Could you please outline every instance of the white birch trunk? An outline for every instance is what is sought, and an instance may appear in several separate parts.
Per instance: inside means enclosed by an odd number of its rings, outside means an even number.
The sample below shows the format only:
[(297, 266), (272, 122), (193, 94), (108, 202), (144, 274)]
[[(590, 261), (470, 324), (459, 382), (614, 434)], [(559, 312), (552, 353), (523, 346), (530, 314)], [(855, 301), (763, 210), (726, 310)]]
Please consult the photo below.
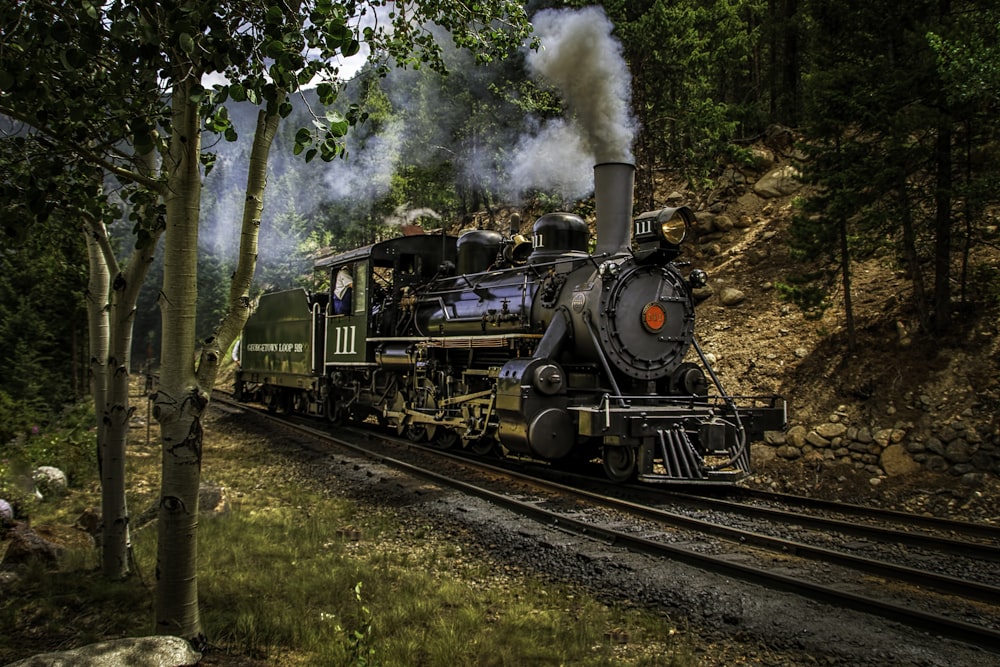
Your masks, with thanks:
[(108, 296), (110, 280), (110, 268), (101, 243), (107, 241), (105, 230), (99, 222), (92, 222), (84, 225), (83, 232), (88, 252), (89, 277), (86, 298), (88, 318), (89, 372), (89, 383), (97, 424), (97, 450), (99, 471), (103, 470), (106, 441), (106, 424), (104, 419), (107, 403), (107, 361), (110, 339)]
[(125, 272), (120, 271), (103, 223), (94, 220), (84, 227), (89, 262), (88, 311), (90, 342), (90, 384), (97, 420), (98, 459), (102, 493), (101, 510), (102, 521), (101, 534), (102, 573), (110, 580), (121, 580), (129, 574), (129, 518), (126, 499), (125, 457), (130, 418), (134, 408), (129, 405), (129, 373), (135, 306), (142, 285), (152, 263), (156, 242), (163, 230), (151, 229), (152, 241), (143, 249), (136, 249)]
[(155, 400), (154, 413), (160, 424), (163, 444), (163, 466), (159, 520), (156, 617), (157, 631), (179, 635), (197, 644), (204, 642), (198, 606), (197, 566), (198, 493), (203, 444), (202, 415), (209, 401), (222, 353), (240, 333), (249, 313), (249, 289), (256, 264), (258, 235), (265, 188), (268, 155), (280, 118), (260, 112), (249, 167), (238, 267), (234, 275), (227, 314), (213, 336), (203, 343), (197, 369), (194, 365), (198, 211), (200, 194), (198, 118), (192, 105), (187, 113), (174, 101), (174, 137), (171, 158), (164, 264), (164, 284), (160, 303), (163, 325), (160, 384)]
[(154, 401), (154, 415), (160, 425), (162, 444), (162, 472), (158, 522), (155, 617), (157, 632), (180, 636), (199, 646), (204, 640), (198, 607), (197, 562), (198, 494), (203, 440), (201, 418), (208, 401), (208, 393), (198, 385), (194, 370), (199, 208), (201, 184), (199, 168), (200, 130), (197, 106), (189, 101), (190, 80), (179, 77), (172, 96), (173, 133), (164, 166), (168, 174), (166, 200), (166, 224), (163, 285), (159, 301), (162, 317), (162, 334), (160, 383)]

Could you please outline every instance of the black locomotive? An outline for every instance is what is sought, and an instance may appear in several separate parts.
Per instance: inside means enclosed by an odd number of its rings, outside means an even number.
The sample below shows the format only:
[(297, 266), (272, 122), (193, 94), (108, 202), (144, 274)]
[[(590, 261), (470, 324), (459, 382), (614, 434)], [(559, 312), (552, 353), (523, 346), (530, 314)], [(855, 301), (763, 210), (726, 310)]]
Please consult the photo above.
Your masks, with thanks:
[(315, 266), (331, 272), (331, 291), (312, 295), (300, 289), (262, 295), (243, 332), (236, 396), (265, 403), (271, 409), (322, 416), (335, 423), (373, 418), (416, 441), (426, 440), (440, 447), (462, 446), (478, 453), (509, 452), (555, 462), (581, 462), (599, 458), (612, 480), (733, 482), (750, 472), (749, 443), (765, 431), (785, 428), (785, 403), (778, 397), (731, 397), (726, 394), (694, 339), (695, 309), (691, 289), (705, 283), (705, 272), (693, 269), (686, 278), (675, 261), (694, 216), (688, 208), (668, 208), (632, 217), (633, 165), (608, 163), (595, 166), (596, 250), (589, 252), (590, 233), (582, 218), (568, 213), (547, 214), (535, 221), (531, 242), (512, 229), (510, 235), (475, 229), (456, 237), (443, 234), (407, 235), (320, 260)]

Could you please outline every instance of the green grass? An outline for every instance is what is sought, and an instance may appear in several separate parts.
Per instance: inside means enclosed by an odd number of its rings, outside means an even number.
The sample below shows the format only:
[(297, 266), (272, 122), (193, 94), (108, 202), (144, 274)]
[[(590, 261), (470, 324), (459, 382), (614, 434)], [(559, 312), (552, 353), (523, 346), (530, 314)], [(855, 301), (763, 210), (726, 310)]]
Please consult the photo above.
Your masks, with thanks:
[[(491, 561), (485, 549), (455, 544), (432, 527), (400, 521), (391, 509), (356, 505), (309, 481), (302, 470), (292, 477), (288, 471), (305, 464), (283, 458), (265, 448), (212, 439), (219, 431), (209, 429), (203, 477), (226, 486), (232, 506), (231, 512), (201, 521), (199, 532), (199, 579), (200, 605), (205, 633), (220, 652), (255, 658), (276, 665), (448, 665), (673, 665), (680, 667), (697, 663), (690, 639), (661, 617), (637, 610), (606, 606), (580, 590), (544, 582), (507, 563)], [(138, 577), (113, 585), (101, 580), (92, 551), (70, 548), (59, 573), (28, 572), (0, 602), (0, 663), (22, 656), (28, 647), (43, 650), (46, 635), (60, 637), (66, 646), (120, 636), (148, 634), (152, 629), (152, 591)], [(130, 464), (133, 513), (140, 513), (155, 495), (157, 455), (138, 444)], [(150, 587), (155, 566), (156, 524), (134, 531), (133, 540), (138, 571)], [(61, 515), (56, 507), (41, 507), (32, 524)], [(76, 490), (64, 502), (80, 504), (86, 490)]]

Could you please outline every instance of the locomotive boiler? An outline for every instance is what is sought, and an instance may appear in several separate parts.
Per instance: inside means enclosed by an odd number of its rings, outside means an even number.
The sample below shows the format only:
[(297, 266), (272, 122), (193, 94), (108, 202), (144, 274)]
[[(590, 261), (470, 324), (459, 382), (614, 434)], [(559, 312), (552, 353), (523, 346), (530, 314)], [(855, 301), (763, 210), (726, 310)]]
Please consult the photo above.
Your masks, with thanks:
[[(242, 364), (236, 379), (237, 394), (265, 401), (271, 408), (321, 415), (337, 424), (346, 419), (375, 421), (442, 448), (462, 446), (478, 453), (511, 453), (559, 463), (599, 460), (612, 480), (733, 482), (750, 472), (749, 443), (766, 431), (785, 427), (785, 403), (778, 397), (734, 397), (727, 395), (696, 343), (693, 288), (705, 284), (705, 273), (696, 269), (684, 275), (677, 260), (694, 215), (684, 206), (632, 216), (633, 165), (607, 162), (595, 167), (596, 246), (591, 252), (589, 228), (580, 217), (567, 213), (545, 214), (534, 223), (530, 242), (513, 228), (508, 236), (489, 230), (469, 230), (457, 238), (440, 233), (403, 236), (318, 261), (317, 267), (331, 272), (331, 292), (312, 296), (300, 290), (264, 295), (243, 333)], [(345, 290), (344, 272), (350, 274), (350, 290)], [(347, 308), (333, 308), (347, 296)]]

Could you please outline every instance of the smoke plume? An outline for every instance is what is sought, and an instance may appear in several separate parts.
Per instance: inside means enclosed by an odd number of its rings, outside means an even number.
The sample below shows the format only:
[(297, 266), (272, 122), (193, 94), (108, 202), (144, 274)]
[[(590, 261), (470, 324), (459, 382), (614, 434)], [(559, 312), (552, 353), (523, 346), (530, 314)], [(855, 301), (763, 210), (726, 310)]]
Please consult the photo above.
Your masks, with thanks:
[(600, 7), (589, 7), (575, 12), (545, 9), (532, 19), (543, 48), (528, 55), (527, 64), (530, 72), (541, 80), (549, 82), (561, 91), (568, 107), (574, 113), (596, 162), (632, 162), (631, 148), (636, 130), (636, 123), (630, 112), (631, 93), (630, 76), (620, 43), (612, 35), (613, 25)]
[(632, 146), (637, 130), (637, 123), (630, 112), (631, 78), (620, 43), (612, 35), (613, 25), (599, 6), (579, 10), (543, 10), (532, 18), (542, 49), (527, 54), (526, 64), (531, 77), (556, 88), (560, 92), (571, 117), (538, 123), (517, 141), (507, 169), (510, 179), (507, 184), (508, 194), (515, 200), (531, 189), (553, 192), (570, 201), (580, 200), (593, 190), (593, 164), (605, 162), (632, 162)]

